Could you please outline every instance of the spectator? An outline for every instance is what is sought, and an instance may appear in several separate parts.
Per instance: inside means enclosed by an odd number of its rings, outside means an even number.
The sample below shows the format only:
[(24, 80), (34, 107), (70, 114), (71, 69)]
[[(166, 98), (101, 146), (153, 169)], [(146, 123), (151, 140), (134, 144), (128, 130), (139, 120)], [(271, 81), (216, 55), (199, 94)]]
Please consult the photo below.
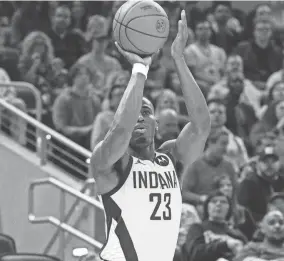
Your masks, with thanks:
[(232, 216), (229, 222), (232, 227), (237, 229), (239, 230), (250, 240), (255, 230), (255, 223), (250, 212), (244, 207), (238, 204), (236, 196), (236, 191), (237, 187), (233, 185), (233, 184), (228, 176), (224, 175), (223, 176), (217, 177), (216, 178), (213, 185), (212, 189), (218, 191), (219, 191), (228, 197), (232, 202)]
[(232, 16), (231, 3), (224, 1), (214, 1), (213, 6), (214, 22), (212, 28), (212, 44), (224, 49), (227, 54), (230, 54), (235, 46), (237, 45), (241, 38), (242, 29), (238, 20), (236, 19), (233, 20)]
[(246, 78), (252, 81), (257, 88), (261, 90), (265, 90), (266, 86), (266, 82), (269, 76), (274, 72), (280, 69), (282, 61), (282, 55), (281, 50), (274, 46), (271, 40), (272, 34), (272, 26), (271, 22), (267, 21), (257, 20), (254, 26), (254, 36), (253, 40), (245, 42), (240, 43), (237, 47), (235, 51), (238, 54), (243, 58), (244, 64), (244, 71)]
[(264, 133), (269, 132), (275, 132), (282, 133), (284, 121), (284, 101), (279, 100), (281, 101), (276, 101), (269, 105), (266, 110), (265, 113), (260, 121), (255, 124), (251, 130), (250, 137), (251, 144), (254, 146), (263, 135)]
[(224, 50), (212, 44), (210, 44), (211, 30), (209, 21), (205, 20), (200, 20), (196, 25), (195, 30), (196, 42), (188, 46), (185, 51), (185, 56), (186, 62), (193, 74), (196, 80), (206, 97), (209, 91), (211, 86), (216, 83), (221, 79), (224, 69), (225, 65), (226, 57)]
[(95, 89), (103, 96), (108, 91), (105, 86), (107, 79), (113, 71), (118, 71), (122, 70), (122, 69), (118, 61), (114, 58), (106, 54), (106, 49), (108, 41), (108, 22), (104, 16), (96, 15), (89, 18), (89, 21), (87, 27), (86, 38), (87, 42), (91, 43), (92, 48), (90, 52), (81, 57), (78, 61), (78, 63), (83, 64), (89, 68), (92, 73), (93, 77), (93, 84)]
[[(269, 199), (267, 208), (267, 212), (274, 211), (280, 211), (284, 216), (284, 193), (274, 193), (270, 199)], [(253, 237), (252, 241), (255, 242), (263, 242), (264, 240), (264, 235), (260, 226), (260, 228), (257, 229), (254, 234)]]
[(90, 146), (92, 151), (98, 143), (102, 140), (103, 140), (109, 129), (113, 120), (116, 111), (119, 105), (121, 99), (126, 88), (126, 84), (114, 84), (108, 94), (109, 105), (108, 109), (105, 110), (99, 113), (95, 119), (93, 125), (91, 137), (91, 146)]
[(175, 254), (174, 261), (177, 261), (182, 260), (181, 253), (181, 249), (185, 243), (187, 237), (188, 231), (192, 224), (198, 223), (202, 222), (195, 207), (191, 205), (183, 203), (182, 208), (181, 218), (180, 225), (179, 234), (178, 238), (176, 251)]
[(230, 115), (227, 116), (227, 110), (224, 101), (216, 99), (212, 99), (207, 102), (211, 118), (211, 129), (212, 133), (217, 132), (221, 130), (225, 130), (228, 134), (229, 141), (228, 142), (226, 151), (226, 156), (227, 160), (231, 161), (236, 171), (239, 171), (239, 169), (248, 159), (247, 151), (245, 147), (244, 143), (239, 137), (235, 135), (229, 130), (225, 126), (228, 116), (230, 117)]
[(61, 58), (64, 62), (67, 69), (68, 69), (75, 63), (78, 58), (84, 54), (85, 50), (85, 42), (83, 38), (79, 33), (74, 31), (75, 30), (70, 29), (71, 23), (71, 12), (70, 8), (66, 5), (57, 6), (53, 15), (51, 19), (51, 27), (48, 31), (47, 34), (50, 38), (54, 48), (54, 52), (55, 56)]
[(71, 9), (72, 15), (72, 26), (73, 28), (78, 30), (81, 34), (82, 33), (86, 31), (87, 23), (86, 7), (85, 2), (81, 1), (74, 1), (73, 0)]
[(41, 29), (41, 19), (40, 14), (39, 12), (41, 3), (37, 2), (28, 1), (24, 2), (20, 2), (18, 7), (14, 14), (13, 14), (11, 22), (11, 43), (14, 47), (18, 47), (18, 46), (23, 39), (31, 32), (36, 30), (36, 31)]
[(21, 55), (19, 61), (18, 67), (23, 81), (29, 82), (35, 86), (41, 91), (42, 95), (47, 95), (48, 98), (44, 100), (46, 106), (51, 103), (52, 93), (52, 88), (56, 89), (55, 82), (55, 77), (56, 75), (52, 67), (53, 62), (54, 58), (53, 49), (51, 42), (47, 35), (38, 31), (36, 31), (29, 34), (24, 40), (22, 44), (22, 50)]
[[(156, 101), (155, 103), (154, 101), (155, 107), (155, 113), (157, 117), (162, 110), (169, 108), (169, 109), (173, 109), (178, 114), (178, 118), (179, 126), (181, 127), (185, 125), (189, 120), (188, 116), (182, 115), (180, 113), (180, 109), (177, 95), (172, 91), (168, 89), (164, 89), (157, 98)], [(149, 96), (150, 100), (154, 100), (152, 96)]]
[(159, 114), (157, 119), (158, 123), (158, 128), (156, 132), (155, 139), (155, 143), (158, 149), (165, 141), (167, 141), (172, 139), (176, 139), (179, 134), (180, 130), (178, 124), (178, 116), (176, 111), (172, 109), (168, 108), (169, 109), (165, 109), (161, 110)]
[(238, 199), (239, 203), (248, 209), (252, 213), (253, 217), (256, 222), (260, 222), (266, 212), (267, 206), (268, 201), (274, 192), (273, 186), (275, 182), (279, 176), (280, 165), (280, 161), (278, 155), (273, 147), (266, 147), (260, 154), (258, 159), (255, 164), (251, 169), (251, 171), (239, 185), (238, 195)]
[(211, 192), (214, 181), (217, 176), (227, 175), (232, 181), (235, 185), (237, 176), (232, 164), (223, 157), (225, 156), (229, 138), (227, 132), (223, 130), (219, 130), (218, 132), (211, 133), (207, 141), (204, 155), (185, 170), (182, 176), (183, 178), (183, 186), (182, 190), (183, 198), (184, 202), (195, 205), (203, 204), (206, 199), (208, 194)]
[(274, 260), (283, 260), (284, 256), (283, 244), (284, 242), (284, 221), (283, 214), (279, 211), (275, 210), (273, 211), (269, 211), (264, 217), (261, 223), (261, 229), (264, 235), (264, 238), (262, 242), (258, 243), (251, 242), (245, 246), (243, 250), (237, 256), (233, 261), (257, 260), (265, 261)]
[[(212, 87), (208, 95), (208, 99), (214, 98), (225, 99), (229, 93), (230, 89), (228, 85), (228, 80), (233, 73), (235, 76), (238, 71), (242, 75), (244, 72), (243, 59), (238, 55), (233, 54), (228, 57), (226, 64), (226, 68), (224, 77), (217, 83)], [(264, 91), (259, 90), (253, 85), (251, 81), (244, 77), (243, 82), (244, 86), (243, 87), (243, 92), (241, 93), (240, 102), (242, 102), (252, 106), (257, 116), (260, 114), (261, 108), (261, 99), (264, 93)]]
[(69, 76), (69, 84), (71, 88), (64, 91), (59, 95), (55, 101), (53, 111), (53, 122), (56, 129), (61, 132), (69, 138), (88, 149), (90, 146), (90, 137), (93, 126), (93, 122), (96, 116), (101, 111), (99, 100), (93, 93), (90, 87), (91, 77), (91, 73), (87, 67), (80, 64), (76, 64), (70, 69)]
[(280, 80), (281, 81), (275, 81), (273, 85), (268, 89), (268, 92), (267, 97), (262, 97), (265, 99), (264, 103), (265, 103), (261, 109), (260, 116), (264, 117), (263, 116), (267, 110), (268, 107), (275, 102), (279, 101), (284, 100), (284, 81)]
[(253, 30), (255, 21), (272, 21), (272, 11), (270, 5), (266, 3), (260, 3), (262, 4), (258, 4), (254, 10), (253, 10), (248, 14), (245, 28), (244, 33), (244, 39), (249, 40), (252, 38), (253, 38)]
[(267, 86), (266, 89), (268, 93), (272, 87), (273, 87), (275, 83), (280, 81), (284, 82), (284, 59), (282, 59), (282, 68), (278, 71), (277, 71), (270, 75), (270, 76), (267, 81), (266, 86)]
[[(4, 125), (8, 126), (8, 131), (11, 135), (14, 138), (22, 145), (26, 145), (26, 136), (27, 124), (25, 120), (10, 111), (3, 108), (0, 111), (1, 117), (3, 120), (4, 124), (2, 123)], [(27, 107), (24, 101), (21, 99), (17, 97), (16, 89), (14, 87), (8, 86), (6, 87), (0, 87), (0, 97), (12, 105), (24, 112), (27, 112)], [(10, 77), (4, 69), (0, 68), (0, 83), (11, 83)]]
[(246, 240), (245, 236), (237, 230), (232, 229), (227, 225), (227, 221), (230, 219), (232, 212), (232, 203), (230, 199), (220, 192), (216, 192), (211, 194), (204, 204), (204, 221), (200, 224), (197, 223), (190, 226), (186, 241), (182, 248), (182, 252), (183, 260), (200, 261), (217, 261), (220, 257), (229, 260), (241, 251)]

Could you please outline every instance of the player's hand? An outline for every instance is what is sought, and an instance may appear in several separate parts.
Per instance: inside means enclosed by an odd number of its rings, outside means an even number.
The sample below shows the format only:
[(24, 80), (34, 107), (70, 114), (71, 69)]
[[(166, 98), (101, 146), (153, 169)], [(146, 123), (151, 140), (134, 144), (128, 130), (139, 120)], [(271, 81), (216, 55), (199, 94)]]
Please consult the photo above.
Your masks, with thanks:
[(178, 32), (176, 37), (172, 44), (171, 49), (171, 54), (174, 59), (179, 59), (183, 57), (184, 51), (185, 48), (187, 43), (189, 34), (187, 24), (186, 15), (184, 10), (182, 10), (181, 15), (181, 20), (179, 20), (178, 25)]
[(138, 55), (134, 53), (129, 52), (122, 49), (116, 41), (115, 44), (119, 52), (129, 61), (131, 65), (134, 65), (136, 63), (141, 63), (145, 65), (146, 66), (150, 66), (152, 62), (153, 58), (153, 56), (155, 55), (143, 58), (142, 58)]

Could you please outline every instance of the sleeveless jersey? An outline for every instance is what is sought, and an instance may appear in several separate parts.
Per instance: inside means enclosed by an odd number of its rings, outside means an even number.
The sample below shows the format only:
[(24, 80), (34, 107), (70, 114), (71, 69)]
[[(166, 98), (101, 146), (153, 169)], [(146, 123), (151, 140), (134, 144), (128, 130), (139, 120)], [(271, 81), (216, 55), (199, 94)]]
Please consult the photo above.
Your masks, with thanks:
[(155, 158), (153, 162), (149, 160), (142, 160), (132, 156), (131, 155), (127, 170), (120, 179), (119, 185), (113, 190), (101, 196), (104, 207), (107, 226), (107, 241), (103, 247), (100, 255), (101, 259), (109, 261), (155, 261), (159, 260), (168, 261), (172, 261), (175, 252), (179, 230), (182, 206), (182, 200), (180, 187), (173, 162), (170, 155), (156, 152)]

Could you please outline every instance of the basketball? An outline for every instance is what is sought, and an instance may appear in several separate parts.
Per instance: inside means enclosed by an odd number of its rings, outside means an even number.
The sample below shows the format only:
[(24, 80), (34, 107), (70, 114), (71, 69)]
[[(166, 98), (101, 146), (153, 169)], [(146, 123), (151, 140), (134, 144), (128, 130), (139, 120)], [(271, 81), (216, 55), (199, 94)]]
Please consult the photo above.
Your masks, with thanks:
[(137, 54), (144, 57), (151, 55), (159, 50), (166, 43), (169, 33), (169, 22), (167, 14), (159, 4), (150, 0), (144, 0), (142, 1), (128, 1), (119, 8), (115, 15), (113, 22), (113, 37), (124, 50)]

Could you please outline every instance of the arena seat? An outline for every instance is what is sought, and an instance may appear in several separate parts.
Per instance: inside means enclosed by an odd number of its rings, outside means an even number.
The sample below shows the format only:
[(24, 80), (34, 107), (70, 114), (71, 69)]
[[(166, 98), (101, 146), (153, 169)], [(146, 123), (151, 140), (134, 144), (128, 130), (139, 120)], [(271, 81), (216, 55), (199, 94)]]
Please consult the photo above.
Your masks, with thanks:
[(15, 242), (13, 238), (9, 236), (4, 234), (0, 234), (0, 256), (2, 256), (8, 254), (15, 254), (16, 252), (16, 246)]
[(0, 261), (59, 261), (61, 260), (55, 257), (41, 254), (19, 253), (17, 254), (11, 254), (5, 255), (0, 258)]

